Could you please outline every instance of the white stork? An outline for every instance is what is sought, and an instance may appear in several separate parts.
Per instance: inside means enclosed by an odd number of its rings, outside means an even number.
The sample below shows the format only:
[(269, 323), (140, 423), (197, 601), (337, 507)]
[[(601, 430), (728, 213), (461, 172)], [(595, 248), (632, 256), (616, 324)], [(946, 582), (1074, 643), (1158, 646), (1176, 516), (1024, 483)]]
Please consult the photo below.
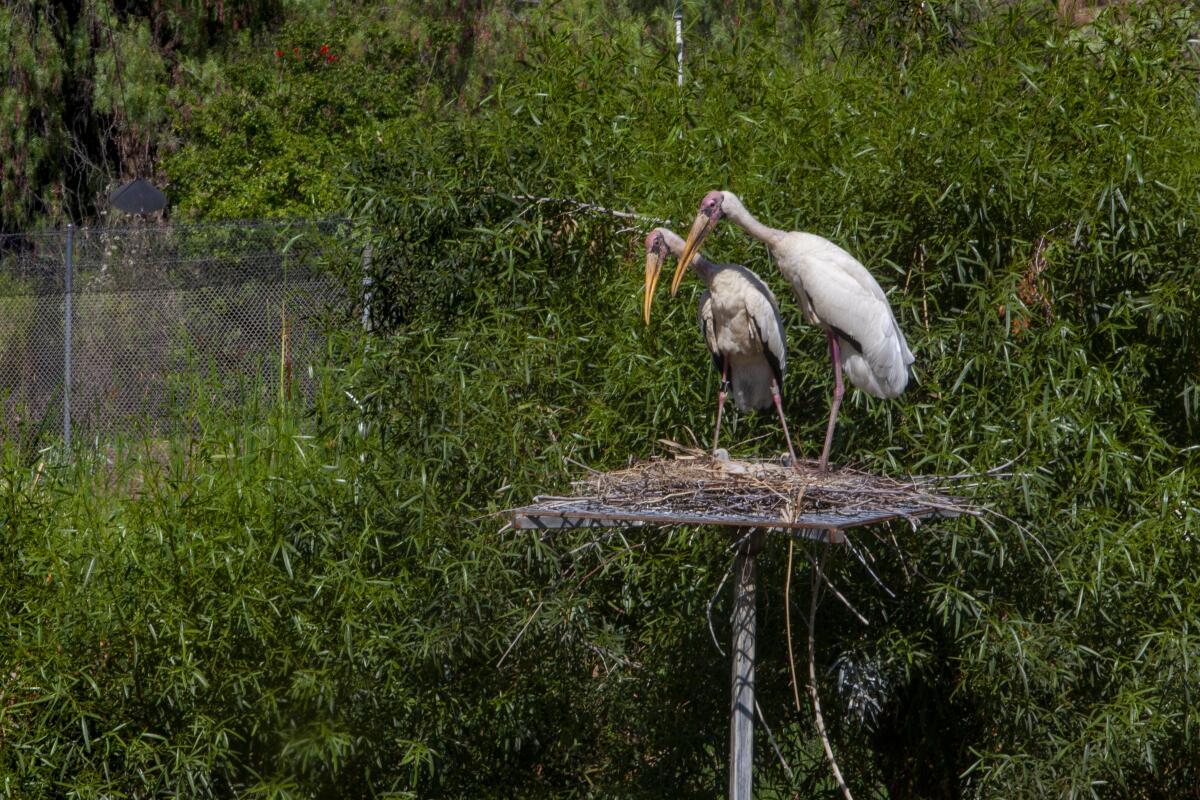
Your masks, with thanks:
[(693, 224), (672, 283), (672, 294), (677, 291), (684, 265), (723, 216), (740, 226), (752, 237), (766, 244), (781, 273), (790, 283), (806, 320), (825, 330), (835, 373), (835, 386), (820, 465), (821, 469), (827, 469), (834, 426), (844, 392), (842, 370), (854, 385), (878, 398), (895, 398), (905, 390), (912, 376), (910, 365), (915, 361), (882, 289), (864, 266), (839, 246), (815, 234), (773, 229), (756, 220), (733, 192), (715, 191), (706, 194)]
[[(734, 403), (742, 411), (765, 410), (774, 405), (782, 424), (792, 465), (798, 464), (783, 413), (780, 393), (786, 362), (785, 335), (777, 302), (772, 292), (754, 272), (740, 265), (713, 263), (697, 254), (690, 266), (708, 287), (699, 302), (699, 324), (721, 380), (713, 445), (716, 452), (724, 404), (728, 390), (732, 388)], [(667, 250), (677, 258), (684, 250), (684, 239), (664, 228), (656, 228), (646, 238), (646, 263), (643, 317), (649, 325), (653, 297)]]

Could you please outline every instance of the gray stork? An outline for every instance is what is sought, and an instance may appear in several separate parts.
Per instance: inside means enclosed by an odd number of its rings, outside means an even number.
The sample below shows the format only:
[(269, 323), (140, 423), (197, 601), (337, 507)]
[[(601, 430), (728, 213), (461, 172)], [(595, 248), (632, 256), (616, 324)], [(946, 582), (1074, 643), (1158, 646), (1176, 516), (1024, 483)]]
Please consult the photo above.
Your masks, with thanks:
[(847, 374), (852, 384), (878, 398), (895, 398), (905, 391), (912, 377), (913, 356), (881, 287), (857, 259), (829, 240), (813, 234), (769, 228), (753, 217), (735, 194), (727, 191), (712, 191), (705, 196), (693, 224), (672, 283), (672, 294), (677, 291), (684, 265), (723, 216), (740, 226), (753, 238), (766, 244), (781, 273), (790, 283), (806, 320), (825, 330), (835, 374), (835, 388), (819, 467), (827, 469), (834, 426), (844, 392), (842, 372)]
[[(728, 391), (732, 390), (734, 403), (742, 411), (765, 410), (774, 405), (785, 433), (791, 464), (798, 465), (782, 409), (781, 388), (786, 362), (786, 341), (778, 304), (771, 291), (752, 270), (736, 264), (715, 264), (697, 254), (689, 265), (707, 287), (700, 300), (698, 313), (701, 330), (721, 380), (713, 445), (717, 449), (723, 409)], [(668, 229), (656, 228), (646, 238), (645, 290), (643, 312), (645, 323), (649, 324), (653, 296), (667, 251), (677, 257), (684, 251), (684, 240)], [(680, 262), (678, 277), (685, 263)]]

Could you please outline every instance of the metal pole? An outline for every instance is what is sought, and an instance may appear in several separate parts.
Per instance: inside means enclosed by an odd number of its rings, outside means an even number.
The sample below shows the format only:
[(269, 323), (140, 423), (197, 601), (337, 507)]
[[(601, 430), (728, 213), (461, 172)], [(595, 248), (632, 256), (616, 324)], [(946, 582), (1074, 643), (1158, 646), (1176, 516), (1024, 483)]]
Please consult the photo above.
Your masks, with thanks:
[[(1197, 45), (1200, 45), (1200, 39), (1194, 38), (1188, 38), (1187, 43), (1192, 52), (1193, 60), (1199, 60), (1197, 52)], [(1197, 92), (1197, 100), (1200, 104), (1200, 85), (1198, 85)]]
[(68, 222), (66, 236), (64, 314), (64, 364), (63, 387), (63, 424), (64, 446), (69, 452), (71, 445), (71, 394), (72, 372), (72, 303), (74, 226)]
[[(751, 800), (753, 780), (753, 727), (755, 715), (754, 681), (755, 676), (756, 626), (756, 556), (762, 545), (762, 532), (755, 532), (749, 536), (739, 550), (735, 564), (734, 601), (732, 615), (732, 682), (730, 728), (729, 800)], [(734, 534), (744, 536), (744, 529), (736, 529)]]
[(362, 326), (364, 331), (370, 332), (372, 328), (370, 306), (372, 295), (373, 280), (371, 276), (372, 248), (372, 243), (368, 240), (363, 247), (362, 258), (362, 270), (363, 274), (362, 283), (363, 290), (362, 299), (363, 306), (362, 311)]
[(683, 65), (684, 53), (684, 45), (682, 33), (683, 12), (682, 11), (681, 0), (677, 0), (674, 13), (675, 31), (675, 37), (677, 52), (677, 86), (682, 88), (684, 79)]

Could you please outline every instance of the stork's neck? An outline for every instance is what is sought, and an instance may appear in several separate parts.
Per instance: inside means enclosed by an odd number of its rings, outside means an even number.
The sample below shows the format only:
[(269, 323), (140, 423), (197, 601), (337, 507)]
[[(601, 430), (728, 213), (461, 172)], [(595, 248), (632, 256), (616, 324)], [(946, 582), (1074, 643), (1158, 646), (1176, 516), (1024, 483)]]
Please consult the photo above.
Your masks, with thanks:
[(710, 261), (701, 254), (697, 253), (693, 258), (691, 263), (690, 268), (697, 276), (701, 278), (707, 287), (711, 288), (713, 278), (718, 270), (717, 265)]
[[(705, 286), (709, 284), (716, 272), (716, 265), (697, 252), (691, 260), (691, 271), (696, 273), (696, 276), (701, 278)], [(683, 253), (684, 241), (674, 231), (663, 228), (657, 229), (666, 243), (668, 249), (674, 257), (679, 258)]]
[(722, 210), (724, 216), (744, 229), (751, 237), (772, 247), (776, 244), (786, 235), (786, 231), (772, 228), (760, 222), (748, 211), (740, 200), (735, 194), (725, 191), (723, 195)]
[[(704, 257), (701, 253), (697, 252), (691, 262), (690, 269), (705, 282), (706, 286), (710, 285), (711, 279), (717, 270), (717, 266)], [(670, 252), (673, 257), (677, 259), (682, 256), (685, 244), (684, 240), (674, 233), (664, 228), (660, 230)]]

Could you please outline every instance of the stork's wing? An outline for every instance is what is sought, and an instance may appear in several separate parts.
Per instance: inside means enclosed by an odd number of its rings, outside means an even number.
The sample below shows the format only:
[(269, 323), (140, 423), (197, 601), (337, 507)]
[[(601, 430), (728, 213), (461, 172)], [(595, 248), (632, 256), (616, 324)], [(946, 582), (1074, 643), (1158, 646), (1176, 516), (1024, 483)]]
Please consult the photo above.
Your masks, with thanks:
[(743, 293), (745, 308), (755, 327), (759, 340), (763, 343), (764, 352), (778, 385), (783, 386), (783, 375), (786, 369), (786, 337), (778, 304), (772, 291), (754, 272), (744, 267), (739, 267), (739, 271), (745, 276), (748, 290)]
[(807, 267), (802, 274), (802, 287), (793, 286), (803, 292), (820, 324), (830, 328), (864, 360), (878, 385), (878, 394), (885, 397), (896, 396), (903, 391), (908, 381), (908, 366), (914, 359), (882, 289), (862, 264), (840, 248), (826, 241), (830, 247), (817, 249), (806, 254)]
[(711, 295), (709, 291), (704, 291), (700, 297), (698, 307), (698, 322), (715, 367), (719, 375), (723, 374), (723, 359), (719, 352), (715, 327)]

